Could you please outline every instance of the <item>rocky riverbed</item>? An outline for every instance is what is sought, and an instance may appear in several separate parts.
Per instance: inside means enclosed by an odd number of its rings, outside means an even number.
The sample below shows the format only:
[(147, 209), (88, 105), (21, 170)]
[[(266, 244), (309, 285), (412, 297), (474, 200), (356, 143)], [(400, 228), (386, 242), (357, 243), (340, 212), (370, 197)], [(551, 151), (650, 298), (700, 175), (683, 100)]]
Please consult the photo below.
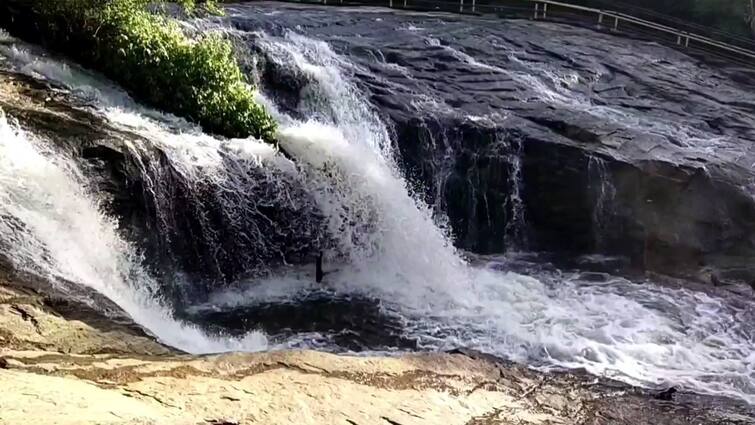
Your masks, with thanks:
[(511, 424), (634, 424), (755, 424), (755, 417), (731, 401), (680, 393), (667, 400), (661, 395), (579, 373), (541, 373), (465, 349), (450, 353), (404, 355), (399, 357), (367, 357), (343, 356), (307, 351), (290, 351), (202, 356), (186, 355), (161, 344), (134, 326), (109, 318), (83, 306), (65, 302), (35, 290), (34, 284), (5, 276), (0, 278), (0, 424), (282, 424), (466, 424), (470, 425)]
[[(519, 271), (510, 264), (445, 266), (463, 262), (442, 239), (422, 238), (434, 234), (399, 180), (388, 174), (352, 193), (353, 184), (325, 186), (344, 208), (327, 217), (313, 203), (312, 175), (286, 176), (287, 168), (264, 167), (244, 149), (266, 152), (252, 141), (217, 141), (154, 111), (137, 108), (122, 92), (102, 94), (111, 86), (64, 62), (12, 45), (0, 59), (15, 56), (0, 72), (0, 109), (7, 118), (5, 148), (12, 172), (0, 174), (0, 189), (18, 204), (0, 213), (0, 424), (299, 424), (733, 424), (754, 424), (749, 371), (751, 295), (747, 286), (707, 277), (713, 291), (626, 281), (604, 272), (542, 272), (544, 265)], [(290, 317), (297, 301), (299, 269), (289, 268), (292, 279), (228, 295), (202, 291), (242, 284), (237, 277), (271, 272), (285, 263), (307, 263), (306, 255), (332, 242), (322, 233), (323, 220), (340, 214), (349, 218), (338, 231), (353, 225), (355, 241), (389, 245), (400, 254), (379, 263), (378, 285), (363, 304), (348, 303), (349, 326), (333, 329), (331, 303), (307, 305), (330, 314)], [(732, 240), (747, 239), (735, 268), (748, 265), (751, 199), (708, 185), (710, 176), (690, 171), (689, 164), (649, 163), (649, 173), (691, 188), (699, 178), (704, 190), (692, 191), (695, 206), (719, 193), (738, 214), (721, 211), (691, 222), (713, 223), (739, 217), (743, 226), (727, 228)], [(556, 168), (597, 175), (611, 170), (612, 161), (595, 159), (566, 142), (553, 149), (534, 141), (524, 146), (523, 175), (544, 176)], [(302, 350), (279, 350), (277, 338), (311, 338), (313, 333), (346, 335), (347, 344), (324, 345), (323, 350), (367, 349), (369, 353), (340, 355)], [(350, 296), (371, 289), (373, 274), (354, 273), (332, 280), (334, 288)], [(365, 156), (327, 158), (334, 171), (332, 178), (368, 165), (379, 172), (381, 161)], [(470, 350), (445, 348), (481, 342), (493, 352), (514, 353), (545, 372)], [(663, 205), (664, 217), (676, 217), (675, 197), (638, 198), (637, 203)], [(270, 348), (271, 352), (193, 355), (175, 349), (179, 342), (199, 353)], [(693, 384), (676, 392), (654, 384), (667, 375)], [(492, 280), (463, 286), (446, 275), (447, 271), (455, 277), (475, 273)], [(190, 302), (213, 323), (176, 315)], [(557, 208), (574, 204), (567, 195), (535, 202)], [(213, 174), (212, 164), (191, 168), (209, 157), (235, 173)], [(587, 209), (578, 216), (591, 225), (611, 225)], [(636, 379), (653, 391), (595, 376), (601, 373), (625, 380)], [(207, 285), (189, 291), (175, 269)], [(638, 177), (631, 173), (606, 188), (608, 195)], [(258, 335), (255, 326), (265, 329), (270, 345), (244, 340)], [(751, 170), (720, 183), (732, 190)], [(673, 193), (676, 186), (656, 185), (649, 176), (639, 188), (662, 187)], [(287, 332), (306, 319), (323, 325)], [(513, 179), (504, 173), (491, 180), (496, 188)], [(372, 239), (375, 222), (385, 225), (382, 239)], [(393, 283), (386, 263), (405, 274)], [(458, 299), (466, 309), (443, 316)], [(207, 304), (230, 298), (250, 305)], [(586, 135), (564, 126), (569, 138), (581, 139)], [(270, 153), (268, 166), (289, 160)], [(375, 343), (363, 343), (370, 331), (382, 337)], [(593, 375), (574, 368), (574, 364), (594, 366)], [(349, 210), (364, 204), (377, 207), (354, 214)], [(577, 152), (575, 162), (558, 153), (564, 150)], [(430, 261), (401, 261), (425, 253)], [(408, 219), (393, 228), (388, 217)], [(26, 150), (8, 148), (8, 141), (26, 146)], [(603, 191), (582, 180), (583, 188)], [(528, 183), (531, 191), (548, 186)]]

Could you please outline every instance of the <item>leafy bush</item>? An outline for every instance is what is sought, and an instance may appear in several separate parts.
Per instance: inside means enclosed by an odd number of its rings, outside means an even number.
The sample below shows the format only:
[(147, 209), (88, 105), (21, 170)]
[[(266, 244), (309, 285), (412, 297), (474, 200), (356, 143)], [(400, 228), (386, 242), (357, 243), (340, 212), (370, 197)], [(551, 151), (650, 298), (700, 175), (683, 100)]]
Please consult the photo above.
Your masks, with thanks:
[[(206, 130), (230, 137), (245, 137), (251, 135), (272, 143), (276, 127), (274, 121), (254, 99), (254, 90), (246, 81), (234, 56), (231, 43), (218, 34), (201, 35), (196, 40), (186, 36), (177, 22), (166, 16), (151, 12), (147, 6), (156, 4), (147, 0), (32, 0), (31, 14), (44, 40), (112, 78), (137, 97), (150, 104), (200, 123)], [(182, 4), (189, 10), (194, 10), (194, 0), (182, 0)]]

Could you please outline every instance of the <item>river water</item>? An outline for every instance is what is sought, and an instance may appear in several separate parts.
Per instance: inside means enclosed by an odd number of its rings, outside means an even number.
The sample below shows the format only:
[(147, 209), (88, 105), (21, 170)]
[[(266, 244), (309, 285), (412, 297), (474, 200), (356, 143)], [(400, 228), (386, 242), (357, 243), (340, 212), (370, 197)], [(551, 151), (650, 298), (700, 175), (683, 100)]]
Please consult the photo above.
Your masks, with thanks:
[[(358, 334), (361, 329), (265, 329), (265, 323), (244, 322), (241, 331), (205, 322), (212, 314), (236, 314), (259, 306), (304, 304), (310, 299), (368, 301), (406, 344), (374, 343), (358, 348), (362, 352), (435, 351), (467, 346), (544, 369), (578, 368), (645, 387), (676, 385), (691, 391), (755, 401), (755, 336), (751, 326), (755, 311), (750, 288), (720, 289), (558, 266), (539, 256), (514, 253), (480, 256), (456, 249), (441, 203), (429, 204), (402, 170), (391, 114), (465, 114), (479, 120), (501, 120), (547, 108), (633, 134), (656, 138), (661, 154), (683, 154), (679, 162), (710, 151), (724, 159), (747, 146), (734, 144), (733, 133), (750, 138), (755, 127), (745, 105), (752, 99), (726, 100), (738, 87), (666, 48), (645, 44), (641, 50), (610, 37), (613, 47), (585, 37), (589, 32), (550, 25), (526, 29), (546, 41), (531, 44), (519, 30), (530, 23), (498, 21), (475, 33), (456, 17), (427, 14), (392, 15), (380, 10), (316, 9), (301, 11), (265, 5), (229, 6), (228, 17), (189, 23), (197, 31), (224, 31), (239, 42), (239, 54), (250, 62), (260, 53), (303, 83), (296, 103), (264, 90), (259, 96), (281, 123), (279, 139), (286, 156), (257, 140), (220, 140), (179, 119), (136, 104), (126, 93), (97, 76), (9, 38), (0, 47), (5, 67), (63, 85), (114, 126), (142, 137), (124, 143), (131, 156), (144, 159), (149, 147), (158, 147), (185, 181), (217, 186), (226, 220), (242, 220), (260, 206), (244, 200), (251, 181), (265, 182), (271, 206), (286, 203), (319, 211), (328, 239), (326, 285), (314, 285), (311, 267), (285, 266), (272, 268), (254, 278), (237, 280), (178, 307), (160, 293), (161, 284), (193, 285), (187, 276), (160, 277), (146, 264), (140, 247), (120, 232), (117, 217), (109, 216), (82, 163), (58, 149), (54, 140), (26, 132), (6, 117), (0, 120), (0, 245), (18, 268), (53, 279), (61, 278), (92, 288), (111, 299), (164, 342), (193, 353), (299, 348), (354, 352), (354, 346), (339, 344), (344, 332)], [(580, 94), (586, 84), (601, 84), (606, 74), (636, 79), (639, 92), (600, 100)], [(717, 132), (701, 124), (706, 109), (714, 105), (729, 108), (731, 125)], [(627, 63), (610, 65), (591, 59), (608, 49)], [(579, 56), (546, 48), (557, 32), (560, 49), (581, 48)], [(487, 46), (501, 53), (494, 62), (476, 46)], [(450, 146), (437, 162), (439, 169), (455, 154)], [(645, 87), (672, 86), (674, 92), (657, 93)], [(649, 67), (664, 74), (636, 74), (638, 67)], [(158, 187), (160, 183), (146, 167), (143, 174)], [(654, 83), (682, 72), (685, 78)], [(566, 72), (554, 64), (569, 63), (574, 70)], [(247, 236), (262, 241), (265, 234)]]

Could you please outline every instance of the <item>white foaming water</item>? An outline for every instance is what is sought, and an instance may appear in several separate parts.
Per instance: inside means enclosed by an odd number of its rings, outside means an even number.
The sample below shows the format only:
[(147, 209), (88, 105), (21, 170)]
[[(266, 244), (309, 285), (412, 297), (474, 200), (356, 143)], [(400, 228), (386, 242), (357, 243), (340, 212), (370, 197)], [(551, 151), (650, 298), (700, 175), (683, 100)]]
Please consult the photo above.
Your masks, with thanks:
[(201, 353), (240, 350), (258, 350), (266, 348), (266, 336), (257, 332), (251, 332), (239, 339), (212, 337), (191, 326), (176, 321), (165, 307), (153, 296), (157, 284), (140, 266), (140, 259), (129, 245), (118, 236), (115, 222), (101, 213), (97, 201), (86, 189), (86, 181), (74, 163), (62, 153), (50, 150), (45, 143), (11, 125), (4, 116), (0, 115), (0, 240), (13, 247), (7, 251), (15, 267), (53, 279), (60, 278), (88, 286), (115, 302), (139, 324), (150, 330), (165, 343), (193, 353)]
[(335, 53), (328, 44), (322, 41), (314, 40), (288, 30), (283, 37), (275, 37), (260, 32), (260, 45), (273, 60), (285, 67), (298, 71), (300, 77), (314, 82), (305, 87), (302, 93), (299, 108), (306, 116), (321, 122), (337, 126), (347, 140), (363, 143), (382, 153), (376, 160), (390, 159), (390, 140), (387, 130), (375, 113), (369, 103), (364, 101), (362, 93), (341, 74), (345, 71), (353, 72), (357, 70), (356, 66)]
[(348, 140), (339, 129), (312, 122), (281, 130), (279, 138), (282, 147), (296, 158), (311, 192), (328, 219), (330, 230), (337, 238), (342, 254), (348, 256), (349, 277), (358, 282), (363, 290), (367, 284), (376, 290), (394, 295), (407, 302), (432, 303), (437, 297), (428, 298), (425, 292), (455, 294), (457, 282), (466, 278), (466, 267), (449, 242), (444, 231), (434, 224), (431, 211), (427, 206), (416, 203), (410, 196), (405, 184), (384, 161), (377, 160), (375, 151), (368, 146)]
[(735, 308), (718, 299), (694, 291), (664, 288), (651, 285), (640, 286), (619, 278), (612, 278), (602, 283), (580, 281), (578, 276), (560, 276), (552, 283), (511, 273), (502, 274), (483, 267), (478, 272), (472, 285), (480, 300), (471, 316), (467, 308), (444, 320), (454, 324), (461, 334), (484, 350), (505, 354), (514, 359), (542, 365), (554, 365), (571, 368), (584, 367), (591, 372), (606, 375), (635, 384), (675, 384), (687, 388), (714, 394), (743, 397), (752, 403), (754, 390), (749, 377), (755, 367), (752, 338), (746, 331), (747, 308)]
[[(742, 398), (755, 402), (755, 390), (749, 376), (755, 368), (753, 337), (742, 330), (747, 309), (733, 307), (719, 299), (694, 291), (637, 285), (617, 277), (603, 283), (584, 282), (574, 277), (562, 277), (551, 283), (521, 275), (493, 270), (493, 266), (470, 266), (463, 261), (448, 243), (444, 232), (434, 228), (428, 208), (410, 198), (403, 181), (358, 139), (351, 139), (339, 129), (312, 122), (294, 124), (281, 132), (281, 145), (297, 159), (321, 205), (331, 219), (331, 230), (342, 236), (341, 243), (349, 247), (351, 266), (328, 276), (328, 284), (337, 290), (363, 292), (380, 298), (388, 309), (407, 318), (409, 335), (417, 337), (426, 348), (437, 349), (470, 346), (540, 366), (581, 367), (638, 385), (673, 384), (708, 393)], [(238, 304), (240, 299), (227, 294), (213, 301)], [(285, 283), (290, 292), (296, 287), (296, 278)], [(342, 78), (335, 72), (329, 72), (329, 78)], [(309, 284), (298, 280), (306, 291)], [(470, 63), (479, 63), (465, 56)]]
[[(328, 104), (316, 117), (326, 122), (288, 120), (280, 135), (281, 144), (296, 160), (296, 167), (253, 141), (221, 142), (195, 131), (177, 135), (137, 110), (115, 106), (111, 93), (98, 89), (108, 118), (136, 129), (173, 149), (174, 160), (191, 170), (194, 163), (216, 163), (212, 159), (220, 146), (233, 147), (226, 152), (240, 156), (252, 154), (267, 164), (299, 176), (326, 215), (331, 233), (337, 237), (341, 268), (327, 276), (327, 284), (335, 290), (379, 297), (387, 309), (406, 318), (406, 334), (416, 337), (425, 349), (444, 349), (466, 345), (541, 367), (581, 367), (639, 385), (673, 384), (701, 392), (738, 397), (755, 404), (755, 392), (751, 376), (755, 371), (754, 338), (745, 328), (753, 314), (749, 301), (736, 304), (695, 291), (636, 284), (615, 277), (600, 283), (582, 281), (578, 276), (530, 277), (498, 270), (500, 264), (468, 265), (449, 243), (445, 231), (434, 224), (430, 208), (412, 199), (385, 152), (387, 132), (365, 103), (348, 116), (332, 109), (359, 98), (358, 93), (341, 90), (345, 83), (337, 61), (329, 69), (308, 56), (291, 54), (298, 59), (284, 63), (313, 71), (314, 81), (331, 88), (317, 88)], [(200, 352), (252, 347), (263, 338), (254, 332), (245, 340), (214, 340), (173, 320), (149, 293), (154, 284), (140, 272), (131, 249), (118, 238), (111, 222), (100, 214), (71, 162), (59, 163), (39, 152), (36, 142), (12, 129), (12, 135), (1, 142), (0, 188), (8, 199), (2, 207), (15, 209), (0, 215), (21, 217), (33, 234), (10, 240), (21, 248), (16, 263), (40, 265), (45, 249), (54, 255), (48, 272), (73, 277), (115, 300), (138, 321), (170, 343)], [(211, 302), (220, 308), (280, 299), (314, 289), (309, 278), (293, 274), (250, 285), (249, 292), (216, 293)], [(268, 40), (269, 48), (291, 53), (311, 42), (289, 35), (287, 40)], [(19, 139), (30, 147), (32, 162), (15, 147)], [(18, 235), (19, 227), (7, 221), (2, 234)], [(358, 128), (364, 117), (370, 115), (369, 126)], [(76, 241), (75, 250), (60, 240)], [(63, 183), (63, 191), (50, 188)], [(58, 195), (69, 192), (78, 196)]]
[[(433, 220), (433, 212), (429, 207), (413, 199), (393, 163), (389, 133), (362, 94), (343, 74), (354, 71), (356, 66), (335, 53), (327, 43), (311, 39), (289, 31), (282, 39), (260, 33), (262, 47), (272, 59), (298, 73), (311, 82), (304, 88), (300, 109), (313, 119), (302, 123), (277, 113), (279, 121), (287, 124), (279, 133), (280, 146), (295, 159), (302, 175), (302, 182), (314, 196), (327, 219), (330, 232), (337, 240), (338, 257), (348, 262), (348, 270), (342, 271), (343, 283), (353, 290), (356, 281), (360, 291), (375, 289), (389, 298), (403, 299), (408, 304), (433, 304), (438, 298), (430, 295), (439, 292), (456, 293), (455, 282), (466, 279), (467, 269), (451, 244), (446, 231)], [(454, 295), (460, 300), (463, 295)]]

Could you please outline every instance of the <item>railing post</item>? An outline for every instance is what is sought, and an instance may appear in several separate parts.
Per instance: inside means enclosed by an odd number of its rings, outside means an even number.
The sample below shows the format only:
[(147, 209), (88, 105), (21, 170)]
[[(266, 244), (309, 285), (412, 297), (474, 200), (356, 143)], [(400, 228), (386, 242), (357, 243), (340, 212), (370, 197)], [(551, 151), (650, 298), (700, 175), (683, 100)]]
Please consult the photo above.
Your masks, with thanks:
[(677, 45), (681, 45), (682, 39), (681, 34), (678, 34), (677, 37)]
[(536, 20), (538, 19), (539, 11), (539, 3), (535, 2), (534, 17), (535, 21)]
[(614, 31), (617, 31), (619, 22), (619, 17), (617, 16), (613, 17), (615, 18), (614, 27)]
[(406, 8), (407, 6), (407, 0), (404, 0), (403, 7)]
[(475, 13), (476, 12), (475, 8), (476, 2), (476, 0), (472, 0), (472, 13)]
[(547, 19), (547, 10), (548, 4), (546, 3), (544, 3), (543, 6), (542, 18), (545, 19)]
[(462, 13), (463, 13), (464, 1), (465, 0), (460, 0), (460, 7), (459, 12)]
[(389, 8), (393, 8), (393, 0), (389, 0)]
[(600, 14), (599, 12), (598, 23), (600, 26), (603, 22), (604, 15), (601, 13)]
[(688, 35), (686, 38), (685, 44), (685, 48), (688, 48), (689, 46), (690, 41), (690, 37)]

